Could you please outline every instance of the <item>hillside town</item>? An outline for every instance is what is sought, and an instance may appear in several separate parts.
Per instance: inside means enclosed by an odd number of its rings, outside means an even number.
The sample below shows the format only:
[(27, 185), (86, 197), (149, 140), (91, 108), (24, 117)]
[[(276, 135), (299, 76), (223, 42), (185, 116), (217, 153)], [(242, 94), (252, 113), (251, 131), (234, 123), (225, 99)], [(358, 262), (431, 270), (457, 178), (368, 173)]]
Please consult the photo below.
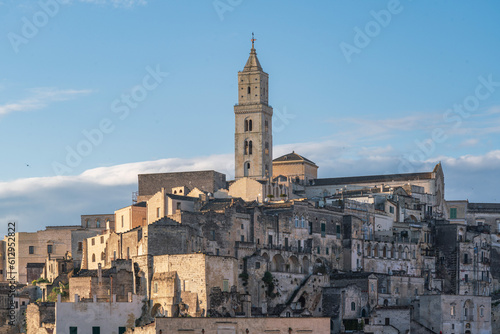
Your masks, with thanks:
[(273, 108), (269, 105), (268, 75), (261, 67), (252, 38), (252, 46), (247, 62), (238, 74), (238, 103), (234, 106), (235, 124), (235, 163), (234, 180), (228, 180), (225, 174), (212, 170), (176, 172), (138, 175), (137, 191), (128, 206), (110, 209), (108, 213), (81, 213), (81, 224), (73, 226), (48, 226), (37, 232), (16, 231), (0, 241), (0, 305), (1, 333), (53, 334), (132, 334), (199, 333), (211, 334), (282, 333), (450, 333), (482, 334), (500, 332), (500, 203), (473, 203), (465, 199), (445, 200), (445, 174), (441, 163), (424, 172), (346, 177), (318, 178), (318, 165), (296, 151), (273, 159)]

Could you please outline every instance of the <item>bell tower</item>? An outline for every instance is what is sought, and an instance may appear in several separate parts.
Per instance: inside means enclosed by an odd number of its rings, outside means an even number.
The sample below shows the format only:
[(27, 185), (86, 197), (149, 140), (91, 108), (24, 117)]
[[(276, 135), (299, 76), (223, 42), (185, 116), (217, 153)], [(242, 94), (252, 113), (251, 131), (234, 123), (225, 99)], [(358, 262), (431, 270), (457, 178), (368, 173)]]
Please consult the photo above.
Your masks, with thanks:
[(243, 71), (238, 71), (238, 104), (234, 106), (235, 120), (235, 180), (245, 177), (262, 180), (272, 177), (272, 119), (273, 111), (272, 107), (268, 105), (268, 74), (264, 72), (259, 62), (254, 45), (255, 40), (252, 32), (252, 46), (250, 54)]

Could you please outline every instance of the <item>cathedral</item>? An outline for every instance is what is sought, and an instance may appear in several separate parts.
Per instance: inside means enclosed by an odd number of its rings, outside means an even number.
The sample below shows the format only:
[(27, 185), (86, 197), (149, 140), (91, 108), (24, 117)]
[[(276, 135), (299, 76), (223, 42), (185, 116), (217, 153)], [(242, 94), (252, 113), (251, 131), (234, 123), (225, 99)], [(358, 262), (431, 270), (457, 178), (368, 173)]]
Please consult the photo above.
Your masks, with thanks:
[[(238, 104), (234, 106), (235, 122), (235, 180), (226, 180), (225, 174), (212, 170), (138, 175), (138, 191), (132, 204), (107, 214), (81, 216), (81, 226), (48, 226), (45, 231), (16, 233), (17, 249), (14, 269), (19, 275), (16, 312), (27, 315), (25, 322), (17, 324), (18, 328), (26, 327), (28, 333), (97, 333), (225, 333), (405, 333), (490, 333), (500, 330), (493, 320), (492, 292), (500, 290), (500, 205), (492, 203), (470, 203), (466, 201), (444, 201), (444, 172), (440, 163), (427, 172), (346, 177), (318, 178), (318, 165), (295, 151), (273, 159), (272, 108), (269, 104), (269, 76), (259, 63), (253, 37), (250, 54), (242, 71), (238, 72)], [(8, 311), (4, 306), (0, 315), (3, 323)], [(4, 274), (1, 289), (9, 289)], [(0, 269), (8, 268), (4, 257)], [(0, 242), (5, 250), (6, 239)]]

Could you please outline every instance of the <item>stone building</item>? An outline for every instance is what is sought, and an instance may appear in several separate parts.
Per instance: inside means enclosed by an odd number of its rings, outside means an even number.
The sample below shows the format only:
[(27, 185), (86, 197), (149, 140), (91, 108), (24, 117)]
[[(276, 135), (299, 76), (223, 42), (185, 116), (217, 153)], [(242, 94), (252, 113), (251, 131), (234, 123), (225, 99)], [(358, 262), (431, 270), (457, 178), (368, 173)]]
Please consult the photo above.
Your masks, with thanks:
[[(177, 172), (169, 173), (141, 174), (138, 175), (138, 191), (137, 202), (147, 201), (152, 196), (163, 188), (171, 190), (176, 187), (185, 187), (186, 191), (189, 192), (197, 187), (201, 191), (213, 194), (220, 189), (227, 189), (226, 175), (212, 170), (212, 171)], [(180, 195), (186, 195), (186, 193)]]
[(40, 277), (42, 273), (47, 256), (64, 257), (67, 253), (71, 253), (72, 245), (72, 232), (81, 228), (78, 226), (47, 226), (45, 230), (34, 232), (16, 232), (15, 236), (16, 240), (15, 247), (15, 259), (14, 270), (17, 274), (17, 282), (25, 284)]
[(435, 227), (435, 242), (437, 261), (436, 268), (438, 276), (444, 279), (444, 292), (449, 294), (486, 295), (490, 295), (490, 284), (491, 280), (490, 267), (490, 235), (488, 226), (468, 226), (464, 224), (455, 223), (453, 224), (443, 221), (437, 223)]
[(78, 295), (80, 299), (91, 299), (95, 297), (99, 300), (106, 300), (109, 302), (113, 297), (117, 301), (124, 301), (128, 300), (130, 294), (135, 292), (135, 273), (131, 260), (118, 260), (113, 261), (110, 268), (104, 269), (99, 266), (97, 270), (91, 270), (83, 269), (69, 278), (69, 296), (72, 301), (74, 296)]
[(424, 295), (420, 297), (418, 309), (415, 310), (415, 317), (417, 321), (436, 333), (458, 333), (473, 334), (471, 333), (483, 334), (492, 333), (491, 314), (491, 298), (478, 296), (450, 295), (440, 294), (442, 295)]
[(318, 178), (317, 174), (318, 166), (310, 160), (298, 154), (293, 151), (293, 152), (282, 156), (273, 160), (273, 179), (281, 176), (286, 178), (286, 181), (289, 186), (294, 184), (303, 185), (308, 185), (313, 180)]

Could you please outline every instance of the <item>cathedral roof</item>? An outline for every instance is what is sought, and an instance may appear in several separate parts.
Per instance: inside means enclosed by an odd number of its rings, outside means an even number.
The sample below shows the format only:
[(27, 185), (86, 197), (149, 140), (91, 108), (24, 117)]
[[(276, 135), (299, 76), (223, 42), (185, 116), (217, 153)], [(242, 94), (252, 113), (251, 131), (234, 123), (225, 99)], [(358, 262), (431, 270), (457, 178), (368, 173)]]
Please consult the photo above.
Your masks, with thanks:
[(252, 47), (250, 54), (250, 55), (245, 66), (242, 72), (259, 71), (263, 71), (259, 61), (257, 57), (257, 54), (255, 48)]
[(306, 162), (311, 164), (316, 165), (314, 162), (298, 154), (293, 151), (293, 152), (282, 156), (273, 160), (273, 162)]

